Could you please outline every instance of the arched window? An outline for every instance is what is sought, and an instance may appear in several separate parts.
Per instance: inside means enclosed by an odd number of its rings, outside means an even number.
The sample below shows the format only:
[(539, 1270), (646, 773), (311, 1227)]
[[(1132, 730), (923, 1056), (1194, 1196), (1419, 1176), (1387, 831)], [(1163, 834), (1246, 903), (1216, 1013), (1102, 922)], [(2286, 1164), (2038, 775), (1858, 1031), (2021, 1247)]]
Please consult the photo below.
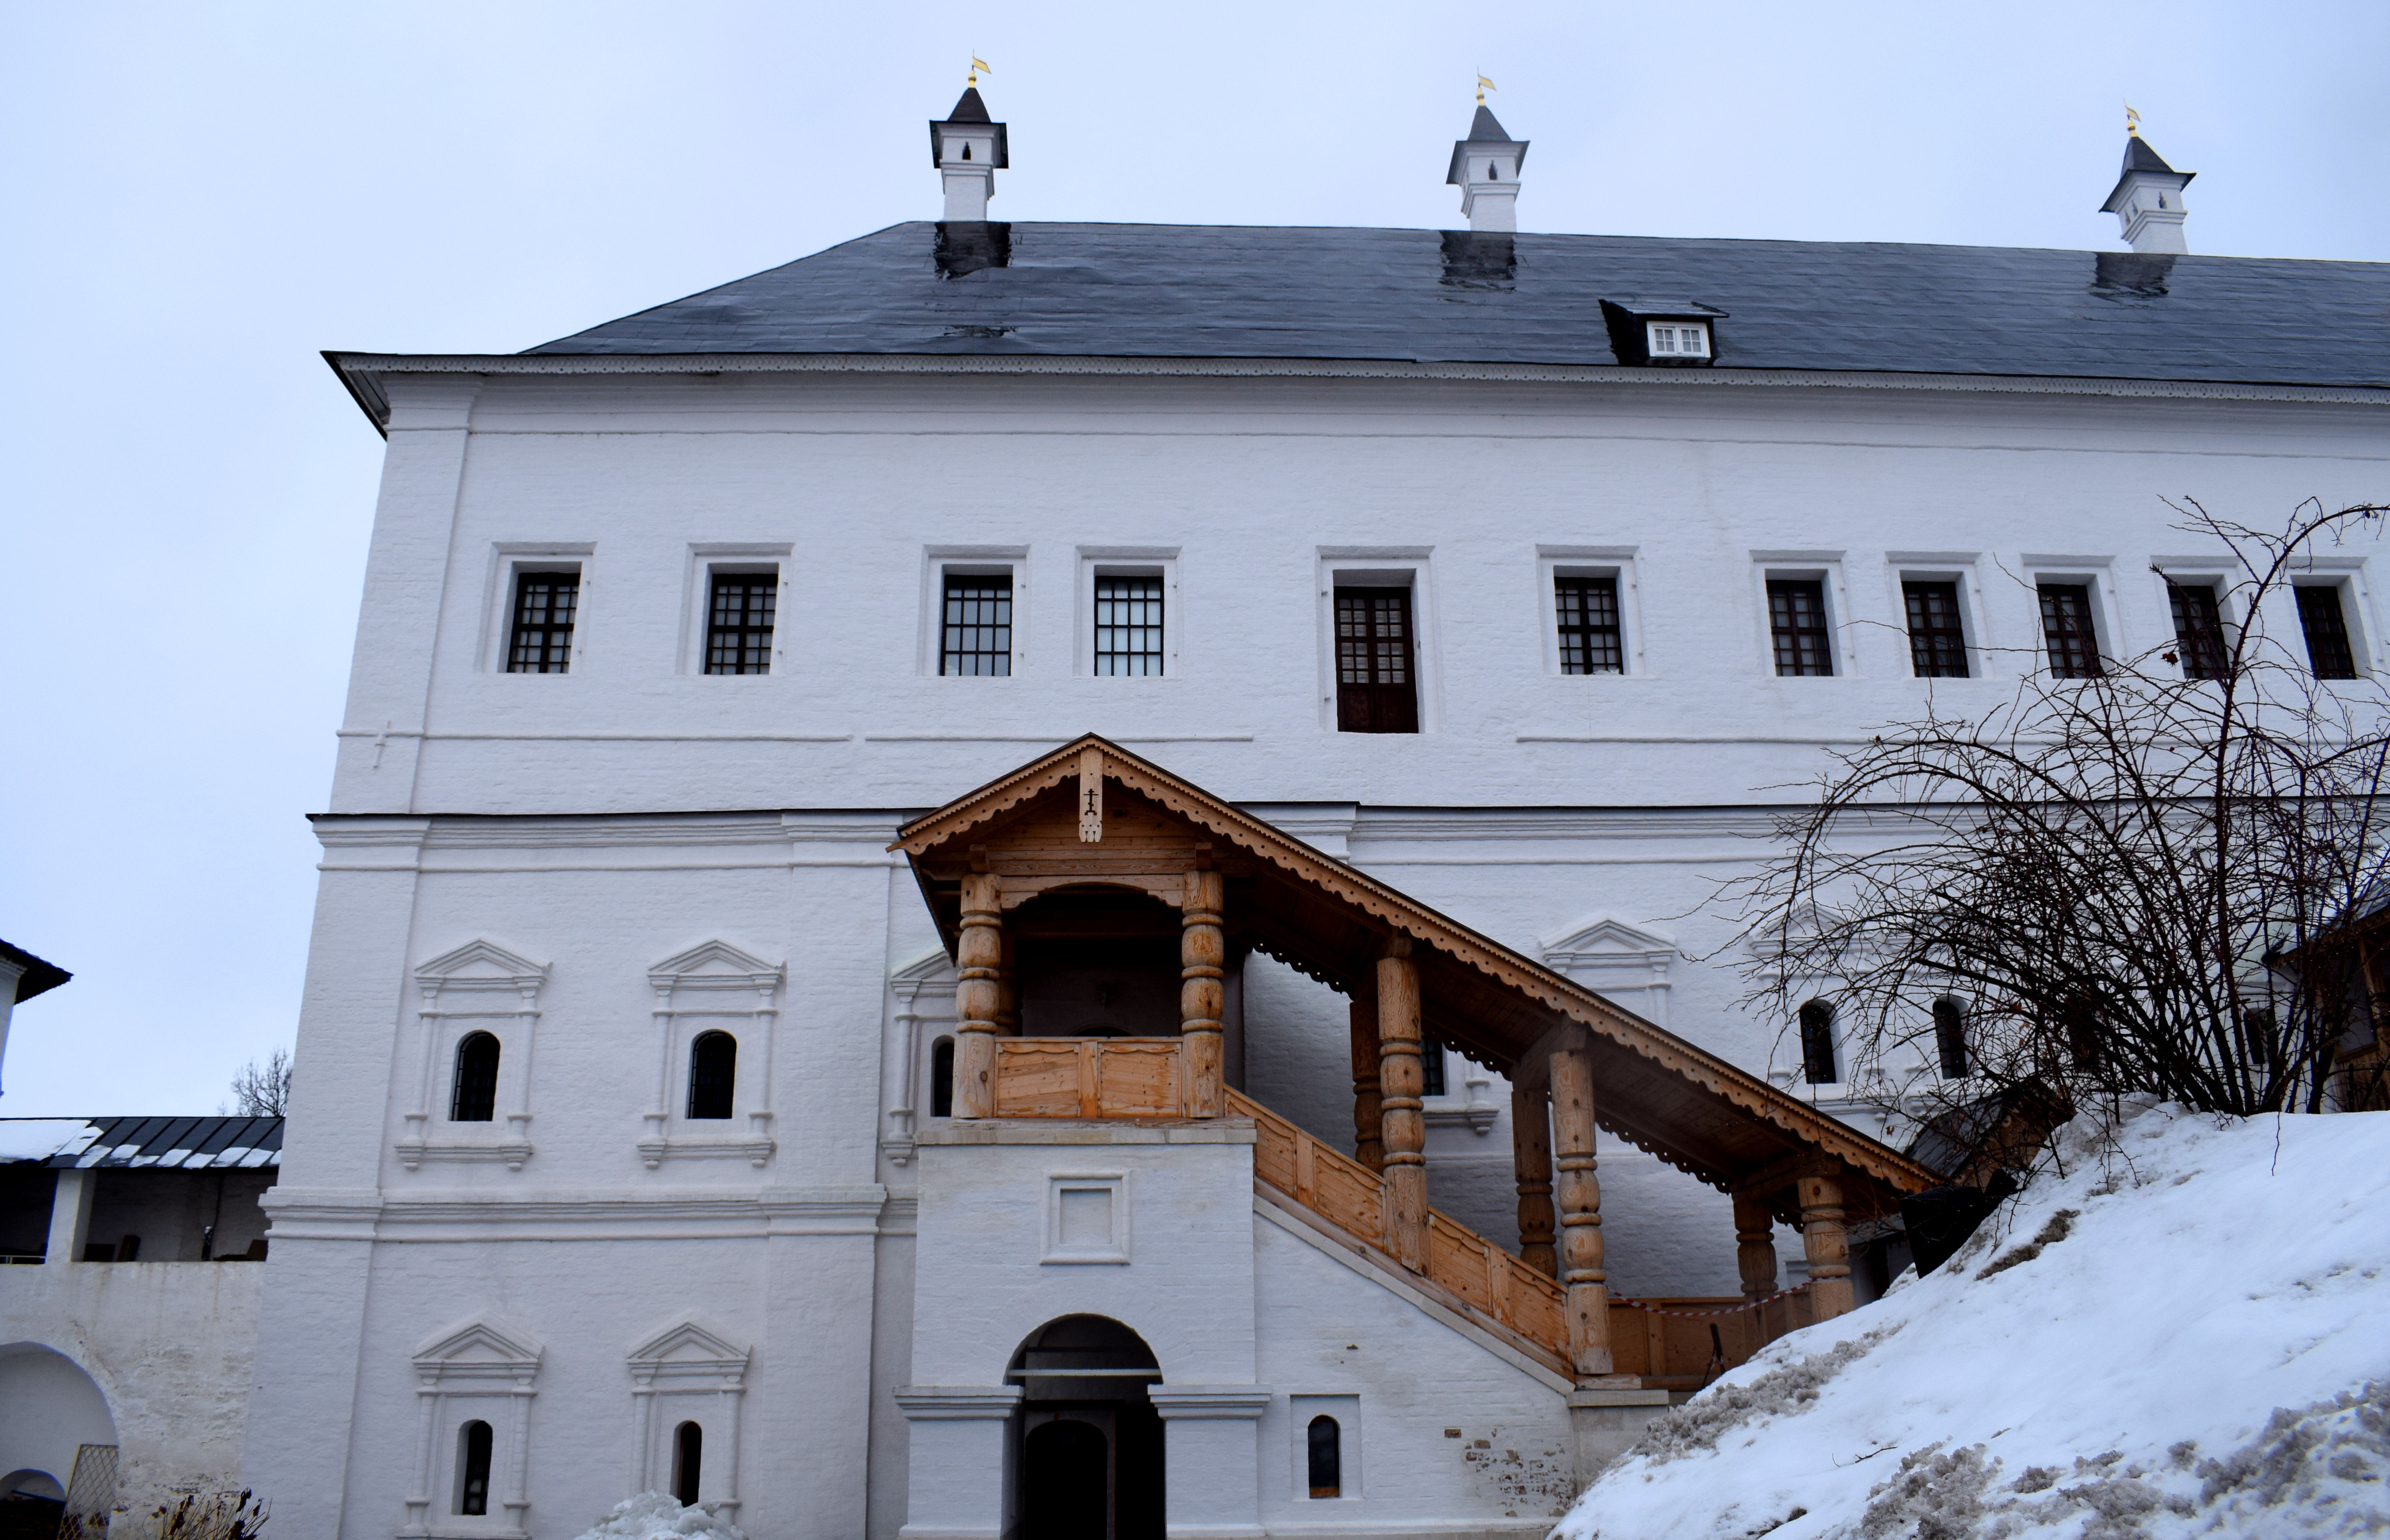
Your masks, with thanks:
[(1943, 997), (1934, 1002), (1933, 1012), (1936, 1046), (1941, 1076), (1946, 1079), (1963, 1078), (1969, 1072), (1963, 1014), (1957, 1001)]
[(1822, 1000), (1813, 1000), (1801, 1007), (1799, 1013), (1801, 1048), (1805, 1079), (1811, 1084), (1836, 1083), (1840, 1077), (1837, 1072), (1832, 1007)]
[(487, 1032), (475, 1032), (464, 1036), (456, 1050), (451, 1120), (456, 1122), (493, 1122), (501, 1047), (496, 1037)]
[(673, 1482), (673, 1495), (684, 1507), (695, 1505), (699, 1500), (701, 1461), (702, 1430), (698, 1422), (692, 1420), (680, 1423), (675, 1431)]
[(716, 1120), (731, 1118), (736, 1074), (737, 1041), (728, 1033), (709, 1030), (696, 1037), (691, 1048), (687, 1117), (693, 1120)]
[(1314, 1418), (1307, 1426), (1307, 1462), (1309, 1495), (1313, 1499), (1341, 1497), (1341, 1443), (1339, 1423), (1332, 1417), (1322, 1415)]
[(487, 1512), (493, 1446), (492, 1426), (479, 1419), (466, 1422), (459, 1430), (457, 1463), (458, 1478), (455, 1510), (458, 1515), (485, 1516)]
[(951, 1117), (953, 1109), (953, 1082), (955, 1057), (955, 1041), (950, 1037), (937, 1039), (932, 1047), (931, 1098), (931, 1115), (934, 1117)]

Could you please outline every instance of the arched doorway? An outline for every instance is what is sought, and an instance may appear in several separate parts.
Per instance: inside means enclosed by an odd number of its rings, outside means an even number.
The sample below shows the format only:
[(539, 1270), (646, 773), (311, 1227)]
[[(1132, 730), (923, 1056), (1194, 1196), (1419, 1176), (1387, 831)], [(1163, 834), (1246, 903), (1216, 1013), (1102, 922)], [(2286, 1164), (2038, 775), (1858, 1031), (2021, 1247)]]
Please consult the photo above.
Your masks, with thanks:
[(1017, 1444), (1022, 1540), (1163, 1540), (1164, 1519), (1163, 1430), (1147, 1392), (1161, 1377), (1153, 1353), (1136, 1333), (1117, 1321), (1091, 1315), (1060, 1317), (1030, 1335), (1014, 1355), (1007, 1380), (1022, 1386)]
[[(0, 1471), (7, 1472), (0, 1501), (19, 1493), (8, 1506), (43, 1507), (51, 1514), (52, 1529), (72, 1487), (79, 1511), (105, 1513), (114, 1497), (113, 1461), (117, 1438), (105, 1396), (90, 1376), (66, 1356), (35, 1343), (18, 1343), (0, 1348)], [(78, 1482), (78, 1456), (86, 1466)]]

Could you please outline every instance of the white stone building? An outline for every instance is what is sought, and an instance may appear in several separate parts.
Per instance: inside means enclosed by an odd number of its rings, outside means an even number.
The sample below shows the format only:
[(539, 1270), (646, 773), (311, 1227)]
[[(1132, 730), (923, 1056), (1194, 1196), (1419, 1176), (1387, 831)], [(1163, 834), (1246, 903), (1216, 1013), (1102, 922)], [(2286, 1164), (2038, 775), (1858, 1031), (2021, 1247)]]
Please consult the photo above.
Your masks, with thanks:
[[(325, 850), (284, 1181), (277, 1187), (244, 1469), (294, 1535), (569, 1538), (620, 1496), (658, 1488), (718, 1502), (756, 1538), (1539, 1534), (1600, 1452), (1706, 1369), (1709, 1339), (1603, 1303), (1599, 1270), (1533, 1280), (1545, 1089), (1593, 1067), (1604, 1140), (1608, 1288), (1644, 1299), (1767, 1293), (1775, 1241), (1821, 1302), (1842, 1290), (1835, 1210), (1916, 1186), (1917, 1167), (1810, 1109), (1858, 1114), (1830, 1035), (1805, 1043), (1741, 1010), (1726, 922), (1704, 906), (1819, 754), (1921, 704), (1988, 705), (2024, 674), (2170, 637), (2169, 588), (2221, 575), (2159, 499), (2181, 493), (2264, 520), (2304, 499), (2378, 496), (2390, 415), (2390, 268), (2170, 255), (1515, 234), (1524, 146), (1482, 112), (1448, 168), (1479, 227), (1457, 232), (988, 224), (1008, 140), (972, 92), (932, 133), (947, 212), (518, 355), (329, 355), (389, 443)], [(1159, 865), (1104, 869), (1152, 896), (1071, 909), (1060, 867), (970, 844), (1040, 806), (971, 795), (1024, 764), (1036, 796), (1109, 798), (1088, 860), (1148, 828)], [(1422, 1164), (1356, 1168), (1355, 1033), (1394, 1061), (1422, 986), (1428, 1031)], [(2356, 671), (2384, 667), (2372, 554), (2354, 547), (2316, 563)], [(1080, 1118), (981, 1107), (1050, 1049)], [(1326, 1184), (1363, 1169), (1384, 1245), (1322, 1217)], [(1143, 1043), (1172, 1079), (1138, 1116), (1100, 1079)], [(1395, 1242), (1419, 1171), (1438, 1217), (1416, 1267)], [(1400, 1065), (1387, 1072), (1381, 1153), (1413, 1154)], [(953, 951), (975, 924), (1021, 951), (964, 980)], [(1703, 1138), (1790, 1148), (1776, 1165), (1711, 1169)], [(1635, 1324), (1512, 1329), (1538, 1299)], [(1478, 1255), (1492, 1304), (1453, 1282), (1452, 1256)], [(2178, 240), (2180, 180), (2172, 207), (2119, 213)], [(1482, 1015), (1439, 990), (1483, 976)]]

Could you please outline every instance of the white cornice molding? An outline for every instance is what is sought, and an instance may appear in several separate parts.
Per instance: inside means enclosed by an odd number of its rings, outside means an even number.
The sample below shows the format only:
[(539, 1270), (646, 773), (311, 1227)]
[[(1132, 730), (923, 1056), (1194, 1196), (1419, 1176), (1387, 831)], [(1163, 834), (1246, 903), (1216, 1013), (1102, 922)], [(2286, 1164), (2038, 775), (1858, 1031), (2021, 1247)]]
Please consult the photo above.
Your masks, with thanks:
[(1783, 390), (1859, 390), (1980, 394), (2129, 397), (2390, 406), (2390, 389), (2352, 385), (2306, 386), (2250, 382), (1793, 369), (1682, 369), (1609, 366), (1416, 362), (1400, 360), (1248, 358), (1133, 358), (1065, 355), (1009, 356), (808, 353), (413, 355), (333, 352), (325, 354), (378, 426), (387, 429), (391, 409), (382, 376), (667, 376), (817, 374), (946, 376), (1064, 376), (1327, 379), (1529, 383), (1548, 385)]

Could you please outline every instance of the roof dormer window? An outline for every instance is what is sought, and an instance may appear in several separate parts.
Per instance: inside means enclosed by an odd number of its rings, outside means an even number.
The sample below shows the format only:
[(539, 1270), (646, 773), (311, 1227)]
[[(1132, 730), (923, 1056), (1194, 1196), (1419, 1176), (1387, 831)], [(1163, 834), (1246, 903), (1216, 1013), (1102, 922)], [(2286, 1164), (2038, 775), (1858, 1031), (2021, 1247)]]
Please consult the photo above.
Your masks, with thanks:
[(1678, 321), (1666, 323), (1651, 323), (1647, 326), (1648, 351), (1652, 357), (1685, 357), (1706, 358), (1710, 353), (1708, 328), (1705, 323)]

